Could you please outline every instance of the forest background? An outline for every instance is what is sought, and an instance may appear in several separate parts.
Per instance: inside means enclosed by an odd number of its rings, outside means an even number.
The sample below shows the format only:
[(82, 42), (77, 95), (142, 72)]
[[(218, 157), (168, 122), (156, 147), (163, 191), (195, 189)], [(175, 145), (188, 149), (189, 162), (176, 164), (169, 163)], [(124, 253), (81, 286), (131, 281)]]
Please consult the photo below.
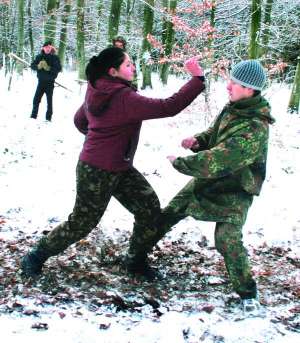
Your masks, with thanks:
[(110, 44), (114, 36), (121, 35), (128, 41), (127, 49), (136, 64), (142, 89), (152, 86), (152, 73), (158, 72), (162, 83), (166, 84), (170, 73), (179, 75), (182, 71), (182, 62), (190, 56), (197, 55), (206, 71), (208, 95), (210, 80), (225, 76), (231, 65), (245, 58), (259, 59), (267, 69), (270, 77), (270, 82), (284, 82), (291, 85), (291, 91), (288, 110), (292, 112), (299, 112), (300, 90), (300, 0), (123, 0), (0, 0), (0, 63), (10, 77), (14, 71), (21, 73), (25, 65), (14, 58), (11, 52), (29, 63), (39, 51), (45, 40), (51, 40), (57, 48), (57, 52), (65, 70), (77, 70), (79, 81), (85, 78), (84, 71), (88, 59)]
[[(13, 343), (26, 340), (34, 343), (60, 341), (67, 343), (199, 343), (252, 343), (256, 342), (291, 343), (299, 341), (300, 324), (299, 227), (300, 223), (297, 186), (300, 174), (299, 141), (300, 127), (299, 106), (300, 0), (279, 1), (237, 0), (210, 1), (96, 0), (59, 1), (33, 0), (0, 0), (0, 195), (0, 323), (1, 341)], [(214, 248), (213, 223), (195, 222), (190, 217), (180, 223), (156, 248), (151, 256), (152, 264), (164, 273), (164, 282), (155, 284), (142, 282), (127, 275), (118, 264), (119, 256), (127, 247), (132, 228), (133, 217), (116, 201), (111, 202), (105, 216), (90, 236), (49, 261), (41, 278), (35, 282), (22, 279), (19, 266), (20, 259), (36, 241), (37, 237), (56, 226), (71, 211), (75, 195), (75, 168), (84, 137), (73, 126), (73, 115), (84, 99), (84, 69), (88, 59), (110, 44), (115, 35), (121, 35), (128, 41), (127, 50), (136, 63), (140, 94), (157, 98), (170, 96), (185, 82), (182, 68), (183, 60), (197, 54), (206, 74), (206, 94), (200, 96), (177, 117), (144, 122), (135, 162), (157, 192), (162, 204), (166, 204), (187, 181), (187, 177), (173, 169), (166, 158), (168, 154), (182, 155), (180, 140), (206, 128), (228, 99), (223, 81), (232, 64), (246, 58), (258, 58), (269, 72), (268, 84), (263, 93), (271, 104), (276, 123), (271, 129), (267, 177), (262, 195), (256, 199), (245, 227), (245, 241), (259, 286), (260, 300), (266, 313), (264, 318), (243, 318), (239, 310), (239, 297), (233, 293), (221, 257)], [(51, 123), (45, 122), (42, 113), (36, 121), (29, 118), (36, 81), (35, 73), (24, 69), (39, 51), (46, 39), (52, 39), (64, 68), (57, 80), (73, 92), (60, 88), (54, 91), (56, 113)], [(45, 100), (40, 107), (45, 110)]]

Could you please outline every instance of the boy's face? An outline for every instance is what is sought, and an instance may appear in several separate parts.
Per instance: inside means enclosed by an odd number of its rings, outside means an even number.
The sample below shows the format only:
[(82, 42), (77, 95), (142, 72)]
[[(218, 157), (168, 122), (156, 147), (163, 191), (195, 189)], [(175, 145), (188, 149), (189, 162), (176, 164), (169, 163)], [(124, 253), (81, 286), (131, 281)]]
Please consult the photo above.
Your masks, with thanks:
[(124, 49), (124, 45), (123, 42), (117, 40), (117, 41), (114, 42), (114, 46), (119, 48)]
[(243, 86), (231, 80), (230, 79), (227, 85), (227, 88), (229, 96), (229, 100), (232, 102), (234, 102), (251, 97), (253, 96), (254, 92), (254, 90), (250, 88), (246, 87)]
[(50, 45), (46, 45), (48, 46), (45, 46), (42, 48), (45, 53), (47, 54), (51, 53), (53, 47)]

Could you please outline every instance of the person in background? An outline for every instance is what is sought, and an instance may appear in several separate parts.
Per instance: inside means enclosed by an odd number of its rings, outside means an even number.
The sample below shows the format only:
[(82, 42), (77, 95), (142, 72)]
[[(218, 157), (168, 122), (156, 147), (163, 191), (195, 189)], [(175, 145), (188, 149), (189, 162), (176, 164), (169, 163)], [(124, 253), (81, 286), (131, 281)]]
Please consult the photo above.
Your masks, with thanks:
[(31, 69), (35, 70), (37, 73), (38, 83), (36, 91), (33, 100), (33, 106), (31, 116), (31, 118), (36, 119), (38, 114), (39, 106), (43, 95), (46, 94), (47, 99), (47, 103), (46, 120), (51, 122), (53, 111), (53, 97), (54, 83), (56, 78), (58, 74), (62, 69), (60, 61), (58, 57), (55, 53), (56, 51), (54, 47), (50, 41), (44, 42), (44, 44), (40, 53), (35, 58), (31, 65)]
[(122, 49), (126, 51), (126, 47), (127, 43), (125, 39), (121, 36), (116, 36), (118, 37), (113, 38), (112, 42), (114, 47), (117, 47)]
[(223, 256), (230, 280), (234, 289), (240, 297), (244, 313), (255, 316), (261, 313), (256, 282), (252, 276), (250, 264), (247, 253), (242, 240), (242, 229), (254, 196), (259, 196), (266, 174), (266, 168), (269, 133), (269, 125), (275, 121), (270, 114), (270, 105), (261, 93), (266, 80), (266, 74), (260, 63), (256, 60), (246, 60), (234, 65), (227, 86), (229, 101), (208, 130), (182, 140), (182, 147), (191, 150), (193, 154), (183, 157), (167, 156), (176, 171), (194, 177), (169, 203), (167, 207), (163, 209), (157, 230), (157, 236), (153, 236), (152, 241), (140, 242), (146, 254), (177, 223), (188, 216), (198, 220), (216, 222), (215, 231), (215, 246), (219, 253)]
[(76, 170), (77, 193), (74, 208), (67, 220), (56, 227), (46, 236), (40, 239), (30, 252), (24, 256), (21, 262), (21, 268), (26, 276), (33, 277), (41, 273), (43, 265), (48, 258), (62, 252), (72, 244), (87, 236), (98, 224), (107, 207), (111, 197), (115, 197), (120, 203), (134, 215), (134, 226), (132, 235), (130, 239), (129, 248), (124, 264), (128, 272), (141, 275), (149, 279), (154, 279), (156, 274), (149, 264), (143, 248), (140, 250), (140, 241), (146, 241), (156, 234), (156, 220), (160, 217), (161, 211), (159, 199), (151, 186), (144, 177), (133, 165), (133, 160), (138, 144), (141, 126), (144, 120), (174, 116), (180, 112), (192, 102), (205, 88), (204, 83), (203, 71), (194, 57), (185, 62), (186, 69), (193, 77), (176, 93), (165, 99), (154, 99), (139, 95), (131, 85), (134, 74), (134, 67), (128, 55), (123, 49), (115, 47), (105, 48), (98, 56), (91, 57), (86, 69), (88, 84), (84, 102), (75, 115), (74, 121), (77, 129), (85, 135), (85, 139)]

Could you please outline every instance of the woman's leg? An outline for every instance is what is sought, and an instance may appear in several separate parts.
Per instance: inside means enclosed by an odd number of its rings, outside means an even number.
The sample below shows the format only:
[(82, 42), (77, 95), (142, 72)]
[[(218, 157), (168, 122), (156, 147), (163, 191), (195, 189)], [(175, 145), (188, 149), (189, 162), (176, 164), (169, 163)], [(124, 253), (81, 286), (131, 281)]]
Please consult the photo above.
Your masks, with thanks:
[(50, 256), (56, 255), (63, 251), (73, 243), (87, 236), (93, 228), (97, 225), (105, 210), (111, 197), (112, 191), (118, 179), (118, 174), (113, 174), (109, 172), (97, 169), (79, 161), (77, 168), (77, 192), (75, 204), (73, 211), (69, 216), (67, 221), (60, 224), (47, 235), (40, 240), (30, 253), (25, 256), (22, 261), (22, 268), (25, 273), (31, 276), (40, 272), (43, 264)]
[(132, 235), (130, 239), (129, 254), (140, 260), (145, 260), (148, 252), (153, 248), (153, 238), (157, 233), (158, 228), (157, 225), (157, 221), (161, 213), (159, 200), (155, 192), (152, 187), (141, 173), (132, 167), (131, 169), (123, 173), (123, 177), (122, 180), (113, 192), (113, 196), (130, 212), (134, 215), (134, 226)]
[(255, 298), (257, 294), (256, 283), (252, 277), (250, 265), (247, 253), (247, 251), (243, 245), (242, 238), (242, 227), (238, 225), (234, 225), (229, 223), (219, 223), (216, 224), (215, 233), (215, 243), (217, 250), (221, 253), (224, 258), (225, 263), (229, 276), (231, 282), (235, 291), (239, 294), (242, 299)]

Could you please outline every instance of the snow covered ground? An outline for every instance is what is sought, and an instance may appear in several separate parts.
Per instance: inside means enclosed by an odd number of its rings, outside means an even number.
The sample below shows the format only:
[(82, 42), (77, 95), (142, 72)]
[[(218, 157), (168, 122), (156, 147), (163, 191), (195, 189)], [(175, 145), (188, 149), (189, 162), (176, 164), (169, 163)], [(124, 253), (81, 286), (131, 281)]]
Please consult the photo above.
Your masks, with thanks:
[[(49, 230), (66, 218), (72, 209), (75, 195), (75, 168), (84, 137), (73, 126), (73, 115), (83, 99), (85, 87), (77, 85), (74, 74), (66, 72), (57, 79), (73, 91), (72, 93), (57, 87), (54, 92), (54, 114), (52, 123), (45, 122), (45, 100), (43, 98), (37, 121), (30, 119), (31, 105), (36, 85), (36, 75), (26, 71), (23, 77), (13, 76), (11, 92), (7, 91), (8, 81), (1, 70), (0, 77), (0, 260), (0, 323), (1, 341), (52, 342), (56, 339), (63, 342), (82, 343), (104, 342), (109, 343), (257, 342), (287, 343), (300, 341), (300, 275), (299, 271), (300, 243), (299, 185), (300, 165), (300, 116), (287, 114), (286, 109), (290, 91), (285, 85), (275, 85), (267, 90), (266, 95), (272, 105), (272, 114), (277, 120), (271, 131), (267, 178), (261, 196), (255, 199), (244, 228), (244, 240), (250, 255), (265, 311), (265, 317), (243, 319), (238, 309), (238, 298), (232, 291), (225, 272), (223, 261), (214, 248), (213, 233), (214, 223), (197, 222), (189, 218), (178, 224), (151, 256), (153, 263), (164, 271), (166, 278), (162, 283), (153, 284), (130, 279), (116, 264), (117, 256), (126, 248), (133, 221), (132, 216), (113, 199), (97, 229), (86, 239), (67, 249), (66, 253), (50, 259), (41, 278), (34, 283), (22, 279), (19, 270), (19, 260), (44, 230)], [(189, 179), (172, 168), (165, 156), (187, 154), (179, 145), (182, 139), (205, 129), (227, 101), (225, 86), (222, 82), (212, 85), (210, 106), (205, 105), (203, 94), (189, 107), (175, 118), (148, 121), (143, 124), (135, 165), (145, 175), (159, 195), (163, 207)], [(154, 89), (142, 92), (147, 96), (165, 97), (177, 90), (184, 81), (179, 79), (171, 78), (167, 87), (163, 87), (154, 79)]]

